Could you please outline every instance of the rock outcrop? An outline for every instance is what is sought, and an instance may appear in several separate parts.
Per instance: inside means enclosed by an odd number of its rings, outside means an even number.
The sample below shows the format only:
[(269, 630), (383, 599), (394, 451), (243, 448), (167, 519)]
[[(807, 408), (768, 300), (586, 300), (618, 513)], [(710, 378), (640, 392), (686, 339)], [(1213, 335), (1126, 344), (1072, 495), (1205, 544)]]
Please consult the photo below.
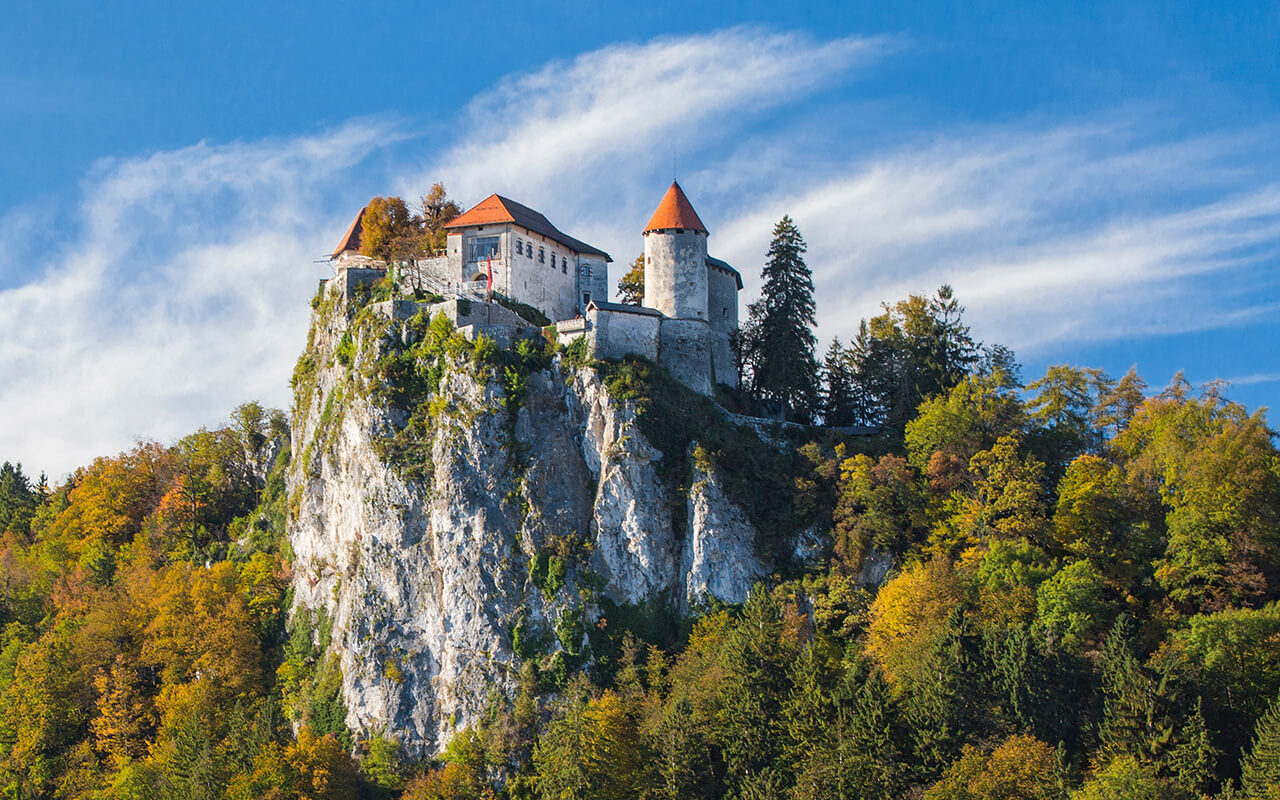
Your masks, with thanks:
[[(330, 649), (339, 659), (348, 726), (358, 735), (389, 734), (417, 753), (439, 752), (453, 733), (474, 723), (492, 697), (512, 697), (522, 660), (591, 659), (590, 630), (598, 626), (602, 605), (659, 603), (678, 613), (702, 593), (739, 603), (765, 568), (757, 558), (756, 531), (711, 465), (696, 466), (681, 493), (661, 468), (668, 457), (642, 435), (633, 403), (614, 399), (596, 369), (528, 358), (532, 365), (504, 366), (490, 344), (465, 344), (455, 332), (429, 363), (414, 346), (449, 331), (416, 320), (389, 320), (329, 298), (318, 304), (309, 345), (295, 375), (289, 537), (295, 556), (295, 608), (322, 611), (331, 626)], [(387, 364), (395, 357), (415, 371), (419, 394), (387, 390)]]

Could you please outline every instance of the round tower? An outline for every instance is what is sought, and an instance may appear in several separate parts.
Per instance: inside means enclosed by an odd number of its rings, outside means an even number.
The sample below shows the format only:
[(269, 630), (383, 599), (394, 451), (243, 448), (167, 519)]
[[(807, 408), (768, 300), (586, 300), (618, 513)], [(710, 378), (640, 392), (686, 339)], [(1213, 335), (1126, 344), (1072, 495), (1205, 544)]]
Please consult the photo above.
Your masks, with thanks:
[(679, 185), (674, 180), (645, 229), (644, 304), (672, 318), (708, 320), (707, 230)]

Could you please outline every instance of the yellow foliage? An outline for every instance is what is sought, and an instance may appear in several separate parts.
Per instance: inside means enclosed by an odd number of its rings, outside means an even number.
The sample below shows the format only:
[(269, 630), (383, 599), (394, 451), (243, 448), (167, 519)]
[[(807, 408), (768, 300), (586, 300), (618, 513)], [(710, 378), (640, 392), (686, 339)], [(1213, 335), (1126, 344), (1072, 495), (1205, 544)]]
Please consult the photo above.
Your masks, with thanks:
[(934, 639), (944, 631), (948, 616), (961, 597), (961, 587), (949, 559), (939, 556), (926, 563), (918, 563), (908, 568), (881, 588), (871, 606), (866, 653), (879, 664), (890, 684), (899, 692), (928, 664), (927, 654)]
[(950, 766), (939, 781), (924, 795), (924, 800), (1058, 800), (1062, 795), (1055, 752), (1052, 747), (1030, 736), (1016, 735), (1008, 738), (989, 755), (971, 746), (966, 746), (960, 758)]

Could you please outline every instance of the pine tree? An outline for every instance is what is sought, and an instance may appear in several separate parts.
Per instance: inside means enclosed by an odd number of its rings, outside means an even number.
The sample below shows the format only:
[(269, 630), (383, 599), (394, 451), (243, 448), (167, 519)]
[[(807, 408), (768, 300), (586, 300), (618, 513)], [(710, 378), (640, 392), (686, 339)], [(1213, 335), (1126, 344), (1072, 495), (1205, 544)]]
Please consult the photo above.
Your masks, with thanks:
[(829, 347), (823, 364), (823, 384), (822, 411), (824, 424), (833, 427), (843, 427), (852, 425), (854, 421), (854, 386), (849, 351), (842, 346), (838, 338), (834, 338)]
[(815, 354), (816, 338), (813, 329), (816, 325), (814, 291), (811, 272), (802, 256), (807, 248), (799, 230), (788, 215), (775, 225), (765, 267), (762, 272), (763, 286), (760, 299), (749, 305), (749, 320), (744, 333), (749, 340), (746, 348), (752, 388), (757, 397), (776, 406), (784, 418), (808, 420), (816, 409), (818, 399), (818, 367)]
[(895, 796), (901, 787), (903, 767), (895, 733), (895, 721), (890, 688), (879, 669), (873, 668), (857, 694), (847, 722), (847, 734), (840, 743), (838, 785), (840, 797), (880, 800)]
[(1181, 786), (1196, 797), (1208, 792), (1210, 782), (1214, 779), (1218, 751), (1213, 745), (1202, 712), (1202, 701), (1197, 698), (1195, 709), (1179, 729), (1178, 743), (1170, 752), (1169, 767)]
[(1274, 791), (1280, 787), (1280, 696), (1271, 704), (1256, 726), (1252, 747), (1242, 762), (1242, 784), (1246, 795), (1250, 797), (1266, 797), (1269, 790)]
[(1122, 616), (1115, 624), (1105, 643), (1100, 664), (1104, 705), (1100, 734), (1103, 751), (1109, 755), (1131, 755), (1141, 758), (1152, 757), (1171, 736), (1171, 726), (1162, 708), (1160, 688), (1132, 652), (1131, 627), (1128, 618)]

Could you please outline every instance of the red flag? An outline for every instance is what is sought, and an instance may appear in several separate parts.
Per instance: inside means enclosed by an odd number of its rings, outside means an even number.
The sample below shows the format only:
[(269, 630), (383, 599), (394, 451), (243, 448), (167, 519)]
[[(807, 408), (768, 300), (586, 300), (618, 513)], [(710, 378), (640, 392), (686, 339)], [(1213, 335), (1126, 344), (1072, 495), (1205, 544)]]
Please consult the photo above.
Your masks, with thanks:
[(490, 294), (492, 291), (493, 280), (492, 271), (492, 257), (490, 254), (487, 259), (487, 290)]

